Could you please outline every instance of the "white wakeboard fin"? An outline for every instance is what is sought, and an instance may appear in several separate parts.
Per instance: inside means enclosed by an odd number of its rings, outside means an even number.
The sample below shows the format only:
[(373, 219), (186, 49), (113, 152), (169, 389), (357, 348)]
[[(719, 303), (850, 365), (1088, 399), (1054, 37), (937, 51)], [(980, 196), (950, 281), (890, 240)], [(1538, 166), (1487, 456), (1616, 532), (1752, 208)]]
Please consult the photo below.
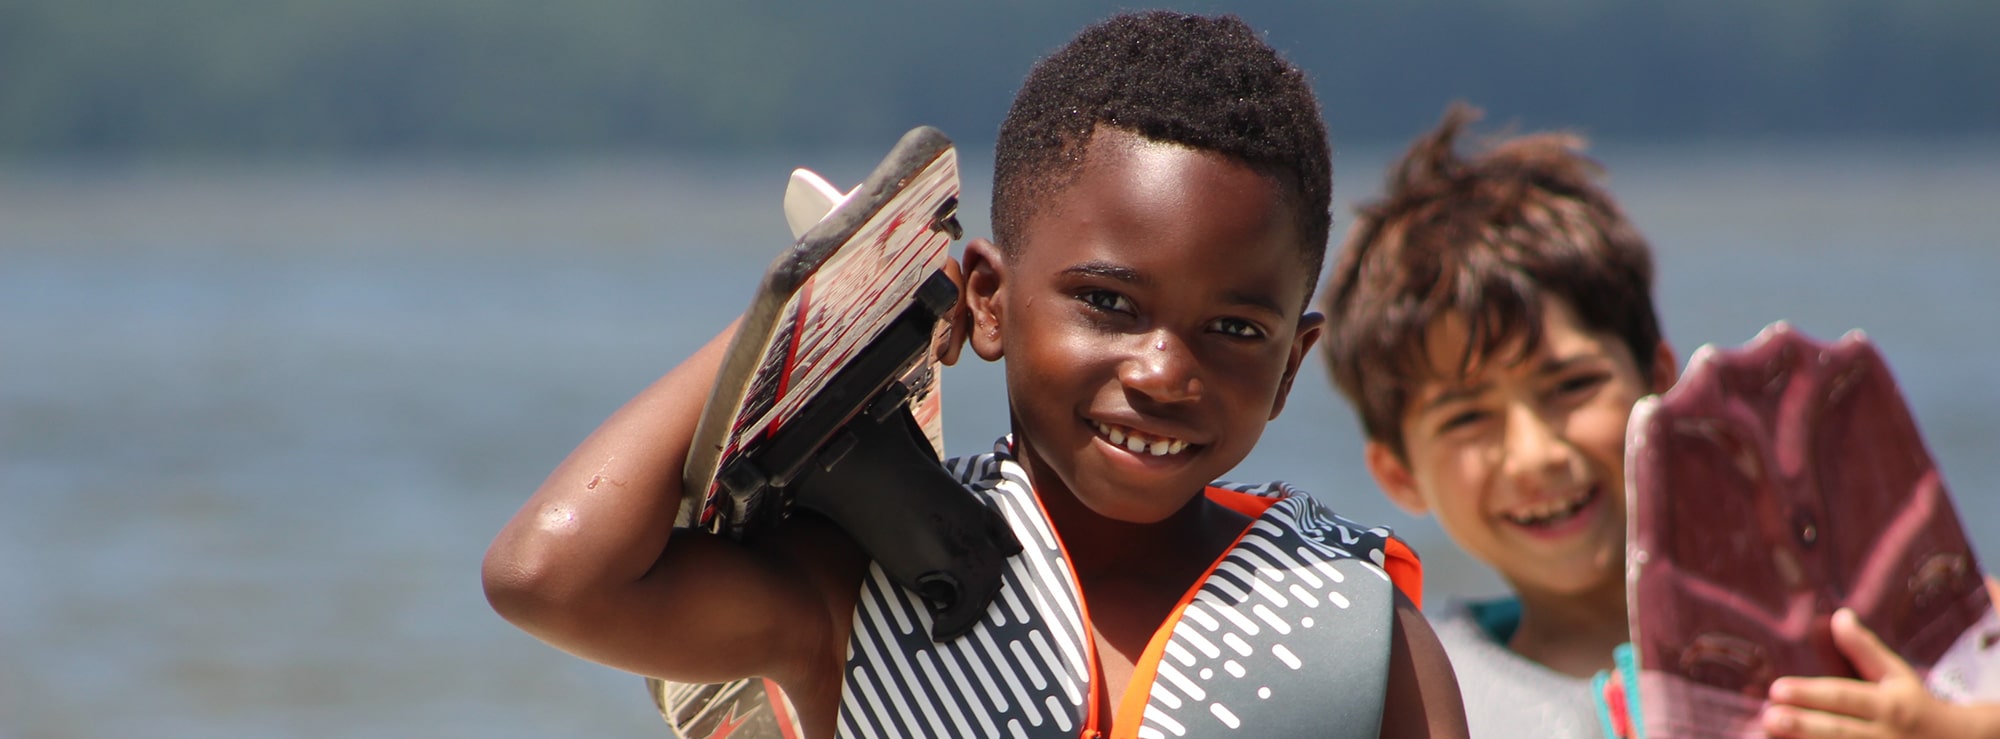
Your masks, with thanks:
[(852, 191), (842, 192), (818, 174), (808, 169), (798, 168), (792, 172), (784, 197), (783, 208), (788, 225), (794, 238), (798, 239), (848, 198)]

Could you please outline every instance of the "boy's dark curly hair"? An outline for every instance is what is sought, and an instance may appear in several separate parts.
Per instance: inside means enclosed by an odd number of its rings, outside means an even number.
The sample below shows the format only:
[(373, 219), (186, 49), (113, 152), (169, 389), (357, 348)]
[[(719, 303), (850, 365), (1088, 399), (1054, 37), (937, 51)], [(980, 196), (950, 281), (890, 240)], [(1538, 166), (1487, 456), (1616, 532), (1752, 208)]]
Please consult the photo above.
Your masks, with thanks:
[(1089, 27), (1030, 71), (1001, 127), (996, 145), (992, 227), (1004, 254), (1013, 255), (1028, 220), (1077, 177), (1090, 135), (1101, 125), (1124, 129), (1150, 139), (1228, 155), (1274, 179), (1295, 203), (1309, 287), (1317, 281), (1330, 230), (1331, 162), (1326, 130), (1307, 76), (1272, 49), (1246, 24), (1235, 16), (1207, 17), (1163, 11), (1119, 15)]

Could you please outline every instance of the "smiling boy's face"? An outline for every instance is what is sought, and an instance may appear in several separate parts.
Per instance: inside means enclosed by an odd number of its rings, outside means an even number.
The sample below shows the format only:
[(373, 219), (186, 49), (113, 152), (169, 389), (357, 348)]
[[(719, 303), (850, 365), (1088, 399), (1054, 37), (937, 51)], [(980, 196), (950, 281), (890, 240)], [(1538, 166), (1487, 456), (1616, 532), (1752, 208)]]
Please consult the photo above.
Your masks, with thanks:
[(1310, 282), (1290, 203), (1274, 181), (1223, 155), (1148, 140), (1118, 129), (1101, 129), (1091, 138), (1079, 176), (1032, 216), (1009, 257), (985, 241), (967, 247), (968, 295), (974, 318), (969, 342), (983, 358), (1004, 358), (1018, 452), (1043, 496), (1066, 490), (1098, 516), (1145, 524), (1165, 519), (1244, 458), (1282, 405), (1298, 366), (1320, 331), (1319, 316), (1301, 317)]
[(1626, 518), (1623, 470), (1626, 426), (1635, 402), (1646, 394), (1666, 390), (1675, 377), (1672, 352), (1662, 343), (1648, 383), (1627, 346), (1612, 334), (1588, 331), (1564, 300), (1543, 297), (1541, 344), (1523, 353), (1519, 341), (1476, 363), (1461, 376), (1455, 370), (1469, 338), (1461, 320), (1443, 319), (1425, 333), (1430, 378), (1414, 385), (1400, 424), (1406, 450), (1400, 457), (1382, 441), (1370, 441), (1365, 453), (1370, 470), (1393, 501), (1414, 514), (1431, 513), (1458, 546), (1492, 567), (1518, 591), (1563, 596), (1602, 592), (1622, 597)]

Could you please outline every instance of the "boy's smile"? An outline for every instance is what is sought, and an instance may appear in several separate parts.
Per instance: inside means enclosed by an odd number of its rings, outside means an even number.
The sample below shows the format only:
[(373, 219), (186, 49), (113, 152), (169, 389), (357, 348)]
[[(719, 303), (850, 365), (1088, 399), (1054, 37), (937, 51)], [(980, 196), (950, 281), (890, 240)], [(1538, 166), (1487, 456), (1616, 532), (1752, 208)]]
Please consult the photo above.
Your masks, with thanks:
[(1663, 381), (1648, 385), (1626, 346), (1614, 336), (1586, 331), (1564, 300), (1543, 299), (1541, 345), (1521, 354), (1518, 341), (1496, 356), (1481, 358), (1461, 377), (1453, 378), (1468, 337), (1462, 321), (1448, 318), (1426, 333), (1432, 378), (1414, 387), (1403, 422), (1406, 456), (1400, 459), (1382, 443), (1372, 442), (1367, 453), (1371, 470), (1397, 503), (1416, 512), (1430, 512), (1461, 547), (1490, 566), (1524, 595), (1604, 593), (1622, 600), (1625, 517), (1623, 463), (1625, 427), (1635, 400), (1672, 383), (1671, 366), (1654, 374)]
[(1107, 440), (1115, 447), (1121, 447), (1135, 454), (1147, 454), (1157, 457), (1180, 454), (1189, 447), (1188, 442), (1175, 438), (1151, 435), (1133, 428), (1099, 421), (1095, 424), (1101, 437)]
[(1043, 498), (1072, 496), (1099, 516), (1132, 523), (1155, 523), (1184, 508), (1205, 486), (1245, 457), (1282, 403), (1298, 364), (1319, 332), (1319, 317), (1301, 318), (1311, 280), (1291, 203), (1277, 183), (1240, 162), (1218, 154), (1152, 141), (1120, 129), (1099, 129), (1084, 149), (1085, 160), (1074, 180), (1058, 187), (1027, 220), (1023, 241), (1005, 253), (988, 241), (967, 248), (968, 298), (974, 314), (971, 344), (985, 359), (1004, 357), (1018, 453)]

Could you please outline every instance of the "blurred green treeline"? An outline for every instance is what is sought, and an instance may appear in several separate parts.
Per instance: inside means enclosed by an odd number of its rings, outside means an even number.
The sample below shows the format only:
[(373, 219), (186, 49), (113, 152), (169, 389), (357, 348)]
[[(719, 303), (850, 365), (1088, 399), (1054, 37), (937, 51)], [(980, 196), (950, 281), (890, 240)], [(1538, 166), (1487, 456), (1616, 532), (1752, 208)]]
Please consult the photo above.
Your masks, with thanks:
[[(888, 0), (831, 4), (670, 0), (0, 0), (0, 157), (454, 154), (880, 146), (911, 125), (929, 122), (968, 142), (989, 140), (1017, 83), (1033, 60), (1116, 7), (1060, 0), (971, 3)], [(1487, 108), (1495, 121), (1580, 128), (1595, 135), (1628, 138), (1989, 134), (2000, 131), (2000, 5), (1992, 0), (1702, 0), (1640, 3), (1581, 0), (1250, 0), (1232, 3), (1178, 3), (1183, 10), (1239, 13), (1313, 75), (1337, 141), (1401, 141), (1430, 124), (1448, 99), (1464, 97)]]

